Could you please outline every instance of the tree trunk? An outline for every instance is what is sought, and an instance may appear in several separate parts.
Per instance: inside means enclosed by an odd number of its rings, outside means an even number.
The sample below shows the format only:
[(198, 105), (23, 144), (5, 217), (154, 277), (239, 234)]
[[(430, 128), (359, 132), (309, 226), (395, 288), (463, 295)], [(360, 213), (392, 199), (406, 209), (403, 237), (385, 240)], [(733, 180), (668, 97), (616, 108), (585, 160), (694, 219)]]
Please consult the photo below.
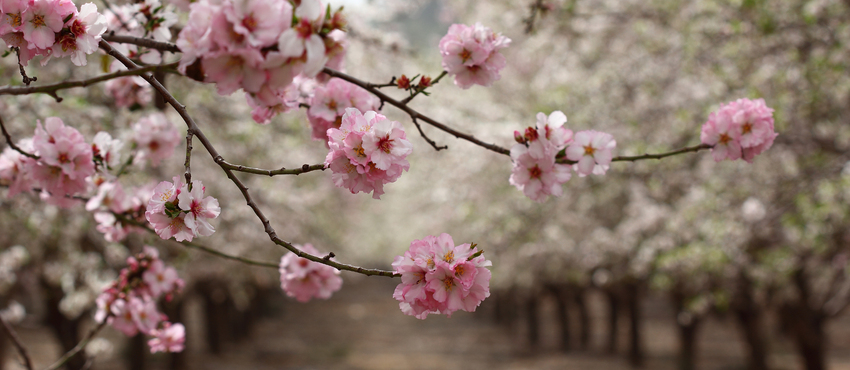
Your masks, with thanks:
[(549, 289), (556, 301), (556, 319), (559, 327), (560, 345), (560, 350), (567, 353), (570, 349), (570, 336), (569, 309), (568, 305), (569, 295), (569, 288), (562, 285), (556, 285), (554, 286), (550, 286)]
[(580, 327), (580, 344), (582, 349), (587, 349), (589, 346), (591, 330), (592, 324), (585, 298), (585, 290), (580, 288), (575, 288), (573, 296), (578, 309), (579, 317), (581, 326)]
[(683, 323), (682, 320), (677, 320), (679, 332), (680, 342), (679, 370), (694, 370), (696, 367), (697, 341), (697, 335), (700, 322), (700, 318), (692, 317), (689, 322)]
[(763, 333), (763, 313), (752, 298), (752, 286), (749, 280), (743, 275), (739, 280), (739, 291), (733, 306), (733, 310), (741, 331), (747, 344), (748, 349), (747, 370), (768, 370), (767, 359), (767, 345)]
[(627, 288), (627, 307), (629, 315), (629, 356), (628, 354), (629, 364), (633, 367), (643, 367), (645, 356), (643, 351), (641, 325), (642, 319), (640, 285), (636, 284), (630, 284)]
[(540, 336), (539, 329), (538, 300), (537, 294), (532, 293), (527, 297), (526, 306), (526, 315), (528, 327), (527, 335), (527, 339), (529, 346), (533, 351), (535, 349), (539, 343), (539, 338)]
[(606, 290), (606, 295), (608, 299), (609, 306), (608, 317), (608, 328), (607, 349), (608, 353), (616, 353), (617, 349), (619, 329), (619, 315), (620, 309), (619, 298), (614, 290)]
[(826, 337), (823, 329), (824, 317), (816, 314), (812, 314), (805, 318), (801, 317), (796, 318), (797, 322), (796, 327), (795, 334), (798, 350), (802, 358), (805, 370), (826, 370), (825, 351)]
[[(56, 337), (60, 343), (63, 353), (70, 351), (77, 345), (80, 340), (79, 331), (79, 325), (82, 318), (68, 319), (59, 309), (59, 304), (64, 294), (59, 287), (52, 287), (45, 284), (44, 286), (48, 299), (46, 320)], [(66, 362), (65, 368), (69, 370), (78, 370), (84, 368), (86, 361), (85, 352), (81, 351)]]
[(128, 368), (132, 370), (143, 370), (146, 368), (147, 358), (149, 351), (147, 344), (146, 336), (139, 332), (138, 334), (130, 338), (129, 342), (128, 363)]

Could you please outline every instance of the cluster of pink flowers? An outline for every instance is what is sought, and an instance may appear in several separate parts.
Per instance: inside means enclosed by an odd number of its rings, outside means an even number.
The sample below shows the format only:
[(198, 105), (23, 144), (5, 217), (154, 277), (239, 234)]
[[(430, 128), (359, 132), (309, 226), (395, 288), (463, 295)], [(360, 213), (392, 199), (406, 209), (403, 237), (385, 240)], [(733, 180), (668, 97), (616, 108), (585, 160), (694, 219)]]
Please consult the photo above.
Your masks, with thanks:
[(560, 196), (563, 192), (561, 185), (571, 178), (570, 165), (562, 163), (564, 159), (575, 162), (571, 167), (582, 177), (591, 174), (601, 175), (607, 172), (617, 143), (610, 134), (591, 130), (581, 131), (575, 134), (563, 126), (567, 121), (567, 117), (560, 111), (556, 111), (547, 116), (542, 112), (537, 114), (537, 127), (528, 127), (523, 134), (516, 130), (514, 134), (517, 143), (511, 149), (511, 155), (514, 165), (509, 181), (531, 199), (542, 203), (550, 196)]
[(92, 146), (86, 142), (82, 134), (73, 127), (66, 126), (62, 120), (56, 117), (45, 118), (44, 127), (39, 120), (33, 139), (22, 139), (18, 145), (22, 150), (36, 155), (38, 159), (25, 156), (7, 147), (0, 157), (0, 181), (10, 186), (9, 197), (32, 188), (40, 188), (43, 192), (43, 197), (49, 202), (64, 207), (70, 206), (75, 202), (65, 196), (81, 194), (87, 190), (86, 178), (95, 173)]
[(142, 118), (137, 122), (132, 125), (134, 133), (134, 140), (137, 145), (138, 153), (136, 160), (138, 162), (145, 160), (149, 160), (154, 167), (158, 165), (160, 161), (169, 157), (173, 154), (175, 149), (181, 143), (181, 136), (175, 125), (161, 112), (156, 112)]
[[(340, 271), (330, 266), (310, 261), (293, 253), (288, 253), (281, 258), (279, 269), (280, 273), (281, 287), (289, 297), (293, 297), (300, 302), (307, 302), (313, 298), (328, 299), (333, 293), (341, 288), (342, 282)], [(319, 255), (319, 253), (310, 243), (305, 245), (293, 245), (300, 250), (313, 255)]]
[(440, 40), (439, 47), (442, 58), (442, 66), (449, 74), (455, 76), (454, 83), (465, 90), (475, 84), (487, 87), (500, 78), (499, 71), (507, 65), (504, 57), (499, 51), (510, 44), (510, 39), (494, 32), (489, 28), (477, 23), (472, 27), (461, 24), (453, 24), (449, 29), (447, 35)]
[(98, 48), (98, 44), (107, 27), (105, 17), (97, 12), (96, 4), (90, 3), (84, 4), (78, 12), (76, 5), (70, 0), (1, 0), (0, 5), (0, 35), (8, 46), (20, 48), (21, 61), (25, 66), (35, 55), (43, 55), (42, 65), (46, 64), (52, 56), (61, 57), (69, 56), (74, 64), (80, 66), (86, 65), (86, 55), (94, 53)]
[(342, 122), (342, 117), (345, 113), (347, 108), (355, 108), (361, 111), (377, 111), (379, 107), (379, 100), (363, 88), (338, 78), (331, 78), (325, 85), (317, 87), (309, 104), (311, 108), (306, 112), (312, 128), (312, 137), (317, 140), (328, 141), (328, 129), (334, 128), (339, 129)]
[(266, 105), (263, 101), (256, 98), (250, 93), (245, 94), (248, 105), (252, 108), (252, 117), (255, 122), (262, 124), (268, 124), (272, 118), (279, 114), (288, 112), (293, 109), (300, 107), (303, 104), (309, 104), (311, 98), (318, 82), (317, 79), (307, 78), (302, 75), (299, 75), (294, 78), (292, 83), (283, 89), (275, 92), (278, 97), (279, 103), (274, 105)]
[(163, 181), (156, 186), (148, 203), (145, 216), (159, 236), (163, 239), (174, 237), (176, 241), (192, 241), (194, 237), (212, 235), (215, 230), (208, 220), (218, 217), (221, 211), (217, 198), (204, 196), (205, 188), (201, 181), (193, 181), (189, 184), (184, 184), (180, 177), (174, 177), (172, 182)]
[(221, 1), (201, 0), (190, 5), (189, 20), (179, 35), (177, 43), (183, 53), (179, 68), (185, 74), (187, 68), (198, 62), (202, 68), (205, 81), (216, 83), (219, 94), (227, 95), (241, 88), (253, 98), (253, 104), (274, 107), (279, 106), (286, 95), (284, 90), (292, 83), (295, 76), (302, 74), (309, 79), (315, 77), (330, 60), (341, 64), (343, 49), (345, 19), (339, 11), (331, 15), (319, 0), (301, 0), (295, 7), (287, 0), (225, 0)]
[(485, 259), (474, 244), (455, 245), (451, 235), (444, 233), (438, 236), (429, 236), (421, 240), (414, 240), (403, 256), (397, 256), (392, 264), (395, 272), (401, 275), (401, 282), (394, 291), (394, 298), (398, 300), (403, 313), (423, 319), (430, 314), (445, 314), (450, 316), (454, 311), (461, 310), (473, 312), (482, 301), (489, 296), (489, 285), (491, 274), (486, 267), (492, 265), (491, 261)]
[(149, 188), (142, 188), (127, 192), (117, 180), (110, 180), (102, 176), (96, 176), (91, 179), (97, 190), (95, 195), (86, 202), (86, 210), (92, 212), (95, 220), (98, 224), (96, 228), (99, 232), (103, 233), (106, 240), (112, 242), (122, 241), (131, 231), (142, 232), (140, 228), (127, 224), (117, 217), (116, 214), (132, 220), (144, 222), (144, 215), (145, 209), (143, 199), (150, 199), (150, 193)]
[(405, 131), (399, 122), (389, 120), (384, 116), (373, 111), (367, 111), (364, 115), (357, 108), (347, 108), (341, 120), (340, 129), (332, 128), (327, 131), (329, 152), (325, 160), (325, 166), (333, 171), (332, 178), (336, 186), (349, 189), (352, 194), (359, 192), (373, 192), (373, 198), (378, 199), (384, 193), (383, 185), (397, 180), (403, 172), (409, 169), (409, 162), (405, 159), (412, 151), (412, 145), (406, 138)]
[(715, 161), (743, 159), (751, 163), (754, 157), (771, 147), (778, 134), (774, 130), (773, 109), (767, 107), (763, 99), (740, 99), (721, 105), (719, 110), (710, 114), (707, 122), (702, 126), (701, 135), (701, 142), (712, 146), (712, 154)]
[(153, 337), (148, 343), (152, 352), (179, 352), (184, 349), (185, 329), (181, 323), (171, 324), (166, 316), (157, 310), (156, 300), (163, 295), (169, 301), (175, 293), (183, 288), (184, 284), (173, 267), (167, 267), (159, 258), (157, 249), (145, 245), (144, 252), (127, 259), (128, 266), (121, 271), (118, 279), (97, 298), (97, 311), (94, 318), (99, 323), (105, 320), (116, 329), (131, 337), (141, 333)]

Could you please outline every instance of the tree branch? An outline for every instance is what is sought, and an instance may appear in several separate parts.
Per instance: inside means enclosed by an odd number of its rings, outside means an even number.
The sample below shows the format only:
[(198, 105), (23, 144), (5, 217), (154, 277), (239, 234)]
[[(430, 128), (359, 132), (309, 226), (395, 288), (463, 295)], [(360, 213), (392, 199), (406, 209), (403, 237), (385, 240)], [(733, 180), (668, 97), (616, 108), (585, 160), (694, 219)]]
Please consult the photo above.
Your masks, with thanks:
[(193, 148), (193, 139), (194, 133), (190, 128), (187, 132), (186, 141), (186, 150), (184, 166), (185, 170), (184, 172), (184, 176), (187, 186), (191, 187), (191, 169), (190, 165), (191, 159), (191, 155)]
[(59, 103), (63, 99), (57, 96), (56, 92), (60, 90), (78, 87), (87, 87), (94, 84), (113, 79), (128, 76), (135, 76), (152, 71), (165, 70), (173, 70), (178, 64), (178, 62), (165, 64), (148, 66), (139, 68), (135, 70), (125, 70), (99, 76), (90, 79), (78, 81), (68, 81), (50, 85), (27, 87), (16, 87), (6, 86), (0, 87), (0, 95), (23, 95), (37, 93), (45, 93), (55, 98)]
[(40, 157), (33, 154), (27, 152), (23, 150), (16, 145), (14, 143), (10, 135), (7, 131), (5, 127), (4, 122), (0, 116), (0, 129), (8, 145), (14, 150), (27, 157), (38, 160)]
[(422, 114), (411, 108), (406, 104), (391, 97), (375, 88), (371, 87), (369, 83), (360, 80), (344, 73), (325, 67), (322, 72), (333, 77), (337, 77), (359, 86), (365, 89), (382, 100), (394, 106), (408, 114), (411, 118), (421, 120), (431, 125), (460, 139), (466, 140), (474, 144), (503, 155), (510, 155), (510, 151), (507, 149), (494, 144), (485, 143), (471, 135), (453, 129), (429, 117)]
[[(219, 163), (222, 160), (216, 160), (227, 176), (238, 188), (249, 206), (260, 220), (271, 241), (301, 257), (312, 261), (328, 265), (335, 268), (359, 273), (366, 275), (374, 275), (392, 277), (401, 276), (389, 271), (370, 269), (339, 263), (306, 253), (296, 248), (290, 243), (279, 238), (269, 220), (259, 208), (251, 196), (246, 187), (230, 168)], [(209, 140), (188, 113), (185, 106), (180, 103), (169, 93), (167, 89), (148, 73), (144, 73), (140, 76), (150, 83), (178, 113), (214, 160), (222, 158)], [(134, 62), (116, 50), (107, 42), (103, 40), (98, 44), (105, 52), (118, 60), (129, 69), (133, 70), (139, 68)]]
[(44, 370), (55, 370), (61, 367), (71, 358), (79, 352), (84, 349), (87, 344), (96, 336), (99, 331), (103, 329), (106, 325), (108, 320), (104, 319), (103, 323), (100, 323), (88, 333), (84, 339), (77, 344), (74, 348), (67, 352), (55, 362), (50, 366)]
[(11, 326), (4, 317), (0, 316), (0, 320), (2, 323), (3, 328), (6, 333), (11, 339), (23, 359), (25, 367), (29, 370), (33, 370), (31, 360), (26, 349), (23, 345), (20, 339), (17, 334)]
[[(426, 87), (427, 88), (416, 89), (415, 93), (414, 93), (408, 97), (402, 100), (401, 103), (406, 104), (413, 100), (416, 96), (423, 92), (428, 88)], [(446, 70), (442, 71), (440, 75), (431, 81), (429, 86), (432, 86), (437, 84), (442, 78), (448, 74)], [(420, 84), (421, 82), (421, 76), (420, 78)]]
[(111, 32), (102, 36), (103, 40), (112, 42), (129, 44), (133, 44), (135, 45), (163, 51), (167, 51), (177, 53), (182, 52), (176, 44), (166, 42), (162, 42), (151, 39), (137, 37), (124, 35), (116, 35)]
[(697, 152), (702, 150), (709, 149), (713, 148), (713, 146), (706, 144), (699, 144), (699, 145), (687, 147), (676, 150), (673, 151), (655, 154), (647, 154), (636, 156), (618, 156), (613, 158), (611, 162), (624, 161), (635, 161), (649, 159), (661, 159), (667, 157), (690, 152)]
[(37, 81), (37, 77), (33, 77), (31, 78), (27, 75), (24, 67), (21, 61), (20, 52), (20, 48), (18, 47), (13, 47), (16, 53), (18, 62), (19, 70), (20, 73), (22, 77), (23, 83), (27, 86), (29, 86), (31, 82), (33, 82)]
[(309, 165), (305, 163), (302, 167), (294, 169), (289, 169), (283, 168), (276, 170), (272, 170), (249, 167), (241, 165), (237, 165), (226, 162), (221, 156), (214, 158), (214, 161), (221, 166), (229, 169), (235, 171), (268, 176), (283, 175), (299, 175), (303, 173), (319, 170), (324, 171), (326, 168), (324, 164)]

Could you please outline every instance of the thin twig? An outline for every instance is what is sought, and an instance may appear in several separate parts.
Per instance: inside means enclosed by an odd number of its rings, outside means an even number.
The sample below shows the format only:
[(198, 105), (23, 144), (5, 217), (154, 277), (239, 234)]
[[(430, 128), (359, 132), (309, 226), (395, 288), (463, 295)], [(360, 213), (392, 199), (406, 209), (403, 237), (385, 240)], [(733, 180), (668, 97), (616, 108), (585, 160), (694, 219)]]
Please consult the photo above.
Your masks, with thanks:
[(369, 83), (369, 86), (375, 88), (380, 88), (397, 86), (396, 78), (394, 75), (389, 82), (385, 84), (379, 84)]
[(134, 44), (135, 45), (163, 51), (168, 51), (177, 53), (182, 52), (177, 45), (172, 43), (156, 41), (156, 40), (131, 36), (125, 35), (117, 35), (110, 33), (102, 36), (103, 40), (111, 42), (130, 44)]
[[(401, 103), (406, 104), (413, 100), (416, 96), (423, 92), (428, 88), (426, 87), (427, 88), (416, 89), (415, 93), (414, 93), (408, 97), (402, 100)], [(448, 72), (444, 70), (440, 75), (431, 81), (429, 87), (437, 84), (442, 78), (448, 74)], [(421, 83), (421, 79), (420, 77), (420, 81)]]
[(448, 145), (438, 146), (436, 142), (431, 139), (425, 134), (417, 120), (413, 117), (412, 121), (425, 141), (429, 143), (436, 151), (439, 151), (444, 149), (448, 149)]
[(11, 339), (21, 356), (23, 360), (25, 367), (29, 370), (33, 370), (31, 360), (26, 349), (23, 345), (20, 339), (17, 334), (11, 326), (4, 317), (0, 316), (0, 321), (2, 321), (2, 325), (6, 333)]
[(5, 127), (4, 122), (0, 116), (0, 129), (2, 129), (2, 133), (8, 145), (14, 150), (25, 156), (38, 160), (40, 157), (33, 154), (27, 152), (23, 150), (16, 145), (14, 143), (10, 135), (7, 131)]
[(29, 86), (31, 82), (33, 82), (37, 81), (37, 77), (33, 77), (31, 78), (27, 76), (25, 69), (21, 61), (20, 51), (20, 47), (13, 47), (16, 53), (19, 67), (19, 70), (23, 80), (23, 83), (27, 86)]
[(382, 100), (394, 106), (408, 114), (411, 118), (421, 120), (437, 128), (454, 136), (459, 139), (464, 139), (474, 144), (503, 155), (510, 155), (510, 151), (507, 149), (494, 144), (485, 143), (471, 135), (453, 129), (429, 117), (422, 114), (411, 108), (406, 104), (391, 97), (377, 89), (369, 87), (369, 84), (356, 78), (341, 72), (325, 67), (322, 72), (331, 76), (340, 78), (357, 85), (365, 89)]
[[(220, 164), (218, 160), (217, 162), (227, 176), (238, 188), (249, 206), (260, 220), (264, 227), (264, 231), (268, 234), (271, 241), (301, 257), (312, 261), (328, 265), (337, 269), (355, 272), (370, 276), (373, 275), (391, 277), (401, 276), (393, 272), (376, 269), (368, 269), (356, 266), (340, 263), (330, 260), (325, 260), (321, 257), (304, 252), (278, 237), (269, 220), (260, 209), (248, 191), (248, 189), (229, 167)], [(148, 73), (140, 75), (153, 86), (178, 113), (214, 160), (221, 157), (210, 141), (188, 113), (185, 106), (175, 99), (166, 88)], [(103, 40), (98, 44), (106, 53), (115, 58), (131, 70), (139, 67), (134, 62), (116, 50), (107, 41)]]
[(186, 150), (184, 166), (185, 169), (184, 174), (186, 184), (191, 188), (192, 184), (191, 177), (191, 170), (190, 165), (193, 140), (194, 132), (190, 129), (187, 130), (186, 143)]
[(61, 367), (71, 358), (79, 352), (84, 349), (87, 344), (97, 335), (97, 333), (105, 327), (108, 321), (105, 318), (104, 321), (100, 323), (88, 333), (84, 339), (77, 344), (74, 348), (67, 352), (59, 359), (45, 370), (55, 370)]
[(667, 157), (690, 152), (696, 152), (707, 149), (710, 149), (714, 146), (707, 144), (699, 144), (699, 145), (687, 147), (667, 152), (655, 154), (647, 154), (635, 156), (618, 156), (613, 158), (611, 162), (624, 161), (635, 161), (649, 159), (661, 159)]
[(229, 163), (219, 156), (213, 160), (221, 166), (229, 169), (235, 171), (256, 174), (269, 176), (282, 175), (298, 175), (303, 173), (326, 169), (325, 164), (318, 164), (312, 165), (304, 164), (302, 167), (294, 169), (289, 169), (283, 168), (276, 170), (272, 170), (249, 167), (241, 165), (237, 165)]
[(134, 76), (151, 71), (164, 70), (173, 70), (178, 64), (178, 62), (165, 64), (147, 66), (134, 70), (125, 70), (99, 76), (90, 79), (77, 81), (69, 81), (48, 85), (28, 87), (16, 87), (6, 86), (0, 87), (0, 95), (23, 95), (37, 93), (45, 93), (55, 98), (60, 103), (62, 99), (56, 95), (56, 91), (66, 89), (78, 87), (86, 87), (101, 82), (117, 78), (128, 76)]

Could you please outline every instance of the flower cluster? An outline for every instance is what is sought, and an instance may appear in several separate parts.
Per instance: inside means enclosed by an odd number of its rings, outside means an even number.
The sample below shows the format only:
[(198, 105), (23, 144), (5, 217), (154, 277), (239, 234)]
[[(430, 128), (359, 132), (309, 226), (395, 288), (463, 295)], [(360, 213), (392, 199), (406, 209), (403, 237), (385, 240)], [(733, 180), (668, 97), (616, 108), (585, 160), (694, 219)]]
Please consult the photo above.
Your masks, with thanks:
[(383, 185), (397, 180), (403, 172), (409, 169), (409, 162), (405, 159), (412, 151), (412, 145), (406, 138), (405, 132), (399, 122), (389, 120), (384, 116), (373, 111), (367, 111), (364, 115), (357, 108), (347, 108), (341, 120), (340, 129), (332, 128), (327, 131), (329, 152), (325, 160), (325, 166), (333, 171), (332, 178), (336, 186), (349, 189), (352, 194), (359, 192), (373, 192), (373, 198), (378, 199), (384, 193)]
[(509, 181), (531, 199), (542, 203), (550, 196), (560, 196), (563, 192), (561, 185), (571, 178), (570, 165), (562, 163), (563, 159), (575, 162), (572, 167), (581, 177), (591, 174), (603, 175), (607, 170), (613, 157), (612, 151), (616, 146), (616, 142), (610, 134), (591, 130), (581, 131), (576, 134), (562, 126), (567, 122), (567, 117), (560, 111), (556, 111), (547, 116), (542, 112), (537, 114), (537, 127), (528, 127), (523, 134), (516, 130), (514, 134), (517, 143), (511, 149), (511, 155), (514, 165)]
[(94, 53), (98, 48), (98, 44), (106, 28), (106, 21), (104, 16), (97, 12), (96, 4), (86, 2), (78, 11), (76, 5), (70, 0), (1, 0), (0, 5), (0, 35), (9, 47), (18, 47), (22, 64), (26, 65), (35, 55), (46, 56), (40, 64), (45, 65), (52, 56), (61, 57), (69, 56), (74, 64), (80, 66), (86, 65), (86, 55)]
[(721, 105), (719, 110), (710, 114), (707, 122), (702, 126), (701, 135), (701, 143), (712, 146), (712, 154), (715, 161), (743, 159), (751, 163), (754, 157), (771, 147), (778, 134), (774, 130), (773, 109), (767, 107), (763, 99), (740, 99)]
[(148, 343), (152, 352), (179, 352), (184, 349), (185, 329), (181, 323), (173, 324), (167, 321), (167, 316), (157, 310), (156, 300), (163, 295), (167, 301), (184, 286), (184, 282), (178, 277), (176, 270), (172, 267), (166, 267), (155, 248), (145, 245), (144, 252), (127, 259), (128, 266), (121, 271), (118, 279), (97, 298), (97, 311), (94, 318), (99, 323), (105, 320), (116, 329), (128, 336), (135, 336), (138, 332), (153, 337)]
[(136, 161), (139, 162), (146, 159), (150, 161), (152, 166), (157, 166), (161, 160), (165, 159), (171, 156), (181, 141), (181, 136), (175, 125), (161, 112), (156, 112), (142, 118), (137, 122), (132, 125), (134, 133), (134, 140), (139, 151)]
[(339, 129), (342, 122), (342, 117), (345, 113), (347, 108), (355, 108), (361, 111), (377, 111), (379, 106), (377, 98), (358, 86), (338, 78), (331, 78), (325, 85), (317, 87), (314, 92), (307, 115), (312, 128), (312, 137), (317, 140), (328, 141), (328, 129), (334, 128)]
[(212, 235), (215, 230), (208, 220), (218, 217), (221, 210), (217, 199), (210, 197), (204, 197), (205, 189), (201, 181), (194, 181), (190, 184), (184, 184), (179, 177), (174, 177), (172, 182), (163, 181), (156, 186), (148, 203), (145, 216), (159, 236), (163, 239), (174, 237), (176, 241), (192, 241), (194, 237)]
[(274, 105), (267, 105), (263, 101), (256, 98), (250, 93), (245, 94), (248, 105), (252, 108), (252, 117), (255, 122), (262, 124), (268, 124), (273, 117), (279, 114), (287, 112), (309, 102), (318, 82), (317, 79), (307, 78), (302, 75), (299, 75), (294, 78), (292, 83), (283, 89), (275, 92), (278, 103)]
[[(341, 288), (342, 279), (339, 275), (340, 271), (330, 266), (310, 261), (304, 258), (299, 257), (293, 253), (288, 253), (281, 258), (279, 270), (280, 272), (281, 288), (286, 292), (287, 296), (295, 298), (300, 302), (307, 302), (313, 298), (328, 299), (333, 293)], [(319, 255), (319, 253), (310, 243), (305, 245), (293, 245), (300, 250), (313, 255)]]
[(255, 104), (273, 107), (280, 105), (285, 88), (292, 83), (295, 76), (301, 74), (309, 78), (315, 77), (330, 60), (341, 61), (341, 55), (344, 51), (343, 42), (345, 21), (339, 11), (331, 15), (319, 0), (301, 0), (295, 8), (286, 0), (227, 0), (221, 1), (201, 0), (190, 5), (189, 20), (179, 35), (177, 43), (183, 53), (179, 68), (184, 74), (189, 67), (199, 62), (205, 76), (203, 80), (216, 83), (219, 94), (227, 95), (241, 88), (253, 98)]
[(499, 71), (507, 65), (504, 57), (499, 51), (510, 44), (510, 39), (494, 32), (489, 28), (477, 23), (472, 27), (461, 24), (454, 24), (450, 26), (447, 35), (440, 40), (439, 45), (444, 70), (455, 76), (454, 83), (465, 90), (475, 84), (487, 87), (500, 78)]
[(143, 199), (150, 199), (150, 192), (144, 188), (133, 190), (128, 194), (117, 180), (108, 180), (100, 175), (91, 180), (97, 188), (95, 195), (86, 202), (86, 210), (92, 212), (95, 220), (99, 224), (95, 227), (99, 232), (103, 233), (106, 240), (112, 242), (117, 242), (124, 239), (131, 231), (143, 231), (138, 228), (119, 219), (116, 215), (135, 221), (144, 222), (143, 214), (145, 210)]
[(475, 245), (463, 244), (455, 246), (453, 239), (450, 235), (444, 233), (438, 236), (429, 236), (421, 240), (414, 240), (403, 256), (397, 256), (392, 264), (395, 272), (401, 275), (401, 282), (394, 291), (394, 298), (398, 300), (403, 313), (422, 319), (433, 313), (451, 315), (454, 311), (461, 310), (473, 312), (482, 301), (489, 296), (489, 285), (491, 274), (486, 267), (492, 265), (491, 261), (485, 259)]
[(24, 151), (36, 155), (38, 159), (27, 157), (8, 147), (0, 157), (0, 182), (9, 184), (10, 188), (8, 196), (11, 197), (20, 192), (29, 190), (35, 187), (43, 190), (45, 199), (58, 206), (69, 207), (74, 201), (64, 196), (75, 195), (85, 192), (87, 188), (86, 178), (95, 173), (92, 146), (86, 143), (82, 134), (74, 128), (66, 125), (59, 117), (48, 117), (43, 124), (39, 121), (33, 139), (22, 139), (17, 145)]

